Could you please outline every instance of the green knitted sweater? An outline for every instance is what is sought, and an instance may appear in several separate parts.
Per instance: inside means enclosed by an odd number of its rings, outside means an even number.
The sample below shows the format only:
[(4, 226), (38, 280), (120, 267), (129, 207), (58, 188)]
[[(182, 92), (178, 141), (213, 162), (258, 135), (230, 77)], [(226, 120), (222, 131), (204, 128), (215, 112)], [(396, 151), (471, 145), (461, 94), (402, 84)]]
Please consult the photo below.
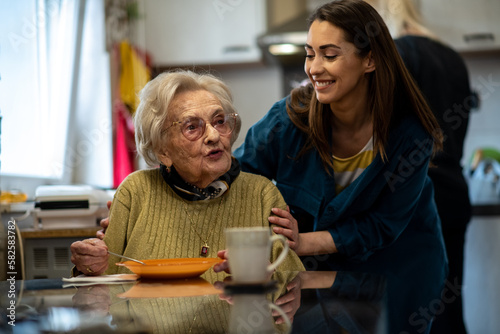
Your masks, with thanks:
[[(286, 203), (275, 185), (265, 177), (242, 172), (231, 185), (230, 189), (220, 198), (204, 201), (186, 201), (173, 192), (163, 179), (158, 168), (134, 172), (127, 177), (118, 188), (111, 207), (110, 222), (104, 240), (110, 251), (134, 258), (141, 259), (185, 258), (200, 257), (200, 250), (206, 238), (209, 248), (208, 257), (217, 257), (217, 251), (225, 248), (225, 227), (269, 226), (268, 218), (273, 207), (286, 208)], [(298, 271), (305, 269), (296, 254), (291, 249), (286, 259), (277, 269), (281, 271)], [(109, 269), (104, 274), (129, 273), (128, 269), (114, 265), (122, 260), (115, 256), (109, 256)], [(271, 261), (277, 258), (282, 248), (281, 243), (275, 242), (272, 249)]]

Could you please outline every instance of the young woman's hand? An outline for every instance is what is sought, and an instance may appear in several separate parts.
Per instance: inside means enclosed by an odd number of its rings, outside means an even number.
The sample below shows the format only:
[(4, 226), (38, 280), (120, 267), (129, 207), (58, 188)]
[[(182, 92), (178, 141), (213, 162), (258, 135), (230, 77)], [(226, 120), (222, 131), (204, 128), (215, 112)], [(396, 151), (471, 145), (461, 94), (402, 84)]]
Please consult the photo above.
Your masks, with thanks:
[(288, 239), (289, 247), (294, 250), (297, 251), (300, 245), (300, 233), (299, 233), (297, 220), (293, 217), (288, 206), (287, 205), (287, 210), (277, 208), (273, 208), (272, 213), (276, 216), (270, 216), (268, 219), (271, 224), (280, 225), (273, 227), (273, 231), (284, 236)]
[[(106, 217), (100, 221), (100, 225), (102, 229), (96, 232), (96, 236), (97, 238), (102, 240), (104, 238), (105, 232), (107, 228), (109, 225), (109, 217)], [(109, 201), (107, 203), (108, 211), (110, 208), (112, 203), (113, 202)]]

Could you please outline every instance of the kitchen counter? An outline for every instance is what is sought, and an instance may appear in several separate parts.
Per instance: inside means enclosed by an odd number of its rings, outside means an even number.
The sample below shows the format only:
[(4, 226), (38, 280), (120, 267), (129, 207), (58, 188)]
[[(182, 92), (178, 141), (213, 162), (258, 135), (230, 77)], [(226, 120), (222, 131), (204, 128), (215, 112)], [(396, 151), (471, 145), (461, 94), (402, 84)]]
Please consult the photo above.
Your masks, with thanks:
[(21, 235), (23, 239), (28, 239), (51, 238), (91, 238), (96, 236), (96, 232), (102, 228), (96, 226), (96, 227), (83, 228), (69, 229), (36, 229), (30, 228), (21, 230)]
[(473, 204), (472, 207), (472, 215), (475, 216), (500, 216), (500, 203), (496, 203), (498, 204)]

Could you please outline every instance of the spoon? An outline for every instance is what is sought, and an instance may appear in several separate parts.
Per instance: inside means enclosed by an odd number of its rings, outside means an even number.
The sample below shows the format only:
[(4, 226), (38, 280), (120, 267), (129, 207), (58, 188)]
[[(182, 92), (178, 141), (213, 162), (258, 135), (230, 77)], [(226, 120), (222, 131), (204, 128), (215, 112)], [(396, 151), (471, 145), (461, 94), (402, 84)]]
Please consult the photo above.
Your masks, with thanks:
[(125, 256), (115, 253), (111, 252), (108, 249), (108, 254), (116, 256), (132, 261), (139, 263), (143, 265), (145, 265), (147, 264), (143, 262), (129, 257)]

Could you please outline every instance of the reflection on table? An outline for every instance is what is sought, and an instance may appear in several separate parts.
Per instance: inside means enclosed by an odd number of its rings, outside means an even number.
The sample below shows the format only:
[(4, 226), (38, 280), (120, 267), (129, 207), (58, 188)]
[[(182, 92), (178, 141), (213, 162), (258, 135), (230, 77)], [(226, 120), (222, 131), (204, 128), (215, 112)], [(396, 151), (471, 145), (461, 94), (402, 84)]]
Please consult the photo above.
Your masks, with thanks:
[[(13, 333), (86, 333), (311, 333), (385, 333), (426, 332), (434, 303), (439, 300), (440, 287), (433, 280), (425, 279), (430, 273), (423, 267), (414, 271), (409, 266), (397, 272), (377, 273), (346, 271), (277, 272), (272, 276), (272, 281), (264, 285), (243, 287), (236, 285), (224, 274), (217, 274), (210, 270), (199, 278), (179, 280), (146, 280), (117, 284), (63, 287), (63, 281), (50, 279), (17, 281), (15, 285), (15, 327), (9, 325), (9, 306), (12, 287), (9, 281), (0, 283), (1, 319), (0, 332)], [(283, 318), (284, 313), (292, 328)]]

